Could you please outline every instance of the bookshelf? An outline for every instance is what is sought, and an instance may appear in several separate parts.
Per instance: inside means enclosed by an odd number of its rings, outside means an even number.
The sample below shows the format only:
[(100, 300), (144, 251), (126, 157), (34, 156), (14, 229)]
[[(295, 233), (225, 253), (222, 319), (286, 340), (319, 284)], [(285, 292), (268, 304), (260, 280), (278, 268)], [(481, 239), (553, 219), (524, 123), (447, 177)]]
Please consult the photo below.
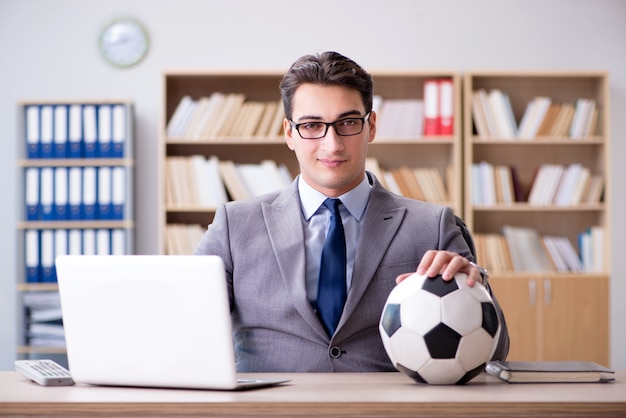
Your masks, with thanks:
[[(174, 176), (168, 166), (174, 159), (201, 156), (207, 160), (215, 156), (220, 162), (230, 161), (236, 164), (257, 164), (269, 160), (286, 169), (293, 179), (299, 172), (296, 158), (286, 145), (281, 131), (283, 114), (278, 86), (283, 76), (283, 72), (166, 72), (163, 76), (163, 113), (160, 129), (162, 140), (160, 168), (161, 177), (161, 221), (159, 238), (162, 253), (176, 253), (176, 247), (187, 253), (193, 249), (199, 235), (212, 220), (215, 209), (214, 205), (200, 204), (193, 200), (188, 203), (175, 203), (172, 198), (173, 191), (196, 180), (174, 182)], [(386, 71), (372, 73), (375, 85), (375, 108), (379, 113), (377, 138), (369, 146), (369, 155), (372, 170), (379, 170), (380, 181), (392, 181), (393, 171), (407, 167), (412, 174), (418, 168), (431, 168), (430, 177), (444, 183), (446, 192), (439, 202), (451, 206), (457, 214), (462, 214), (461, 78), (457, 72)], [(227, 96), (239, 96), (239, 103), (251, 103), (278, 104), (275, 120), (279, 122), (279, 128), (262, 131), (242, 127), (252, 116), (244, 117), (233, 124), (229, 130), (212, 129), (209, 123), (191, 128), (194, 122), (188, 122), (183, 129), (172, 122), (179, 118), (177, 110), (183, 100), (195, 102), (197, 107), (204, 106), (205, 111), (217, 93)], [(426, 125), (433, 121), (422, 119), (421, 114), (426, 105), (433, 102), (425, 99), (426, 84), (445, 79), (440, 90), (447, 94), (446, 110), (433, 116), (448, 121), (449, 125), (436, 131), (426, 130)], [(187, 243), (175, 244), (168, 231), (182, 228)], [(226, 186), (227, 199), (233, 199), (234, 193)], [(388, 127), (407, 125), (406, 129), (398, 131)], [(388, 109), (389, 104), (400, 106), (403, 110)], [(433, 134), (424, 135), (425, 130)]]
[(24, 101), (18, 104), (21, 126), (18, 151), (19, 219), (17, 223), (18, 237), (18, 261), (17, 276), (19, 335), (18, 358), (30, 358), (51, 357), (66, 365), (66, 360), (54, 259), (61, 254), (133, 254), (134, 233), (133, 194), (134, 161), (133, 156), (133, 104), (126, 100), (105, 100), (71, 101), (53, 101)]
[[(603, 72), (569, 71), (559, 72), (478, 71), (464, 74), (464, 218), (478, 241), (479, 261), (491, 270), (493, 286), (505, 311), (511, 335), (512, 347), (509, 358), (513, 360), (591, 360), (608, 365), (608, 308), (610, 208), (609, 159), (610, 149), (608, 75)], [(600, 179), (602, 193), (587, 193), (580, 197), (564, 186), (565, 171), (575, 165), (585, 168), (589, 175)], [(545, 245), (545, 236), (564, 238), (585, 262), (582, 267), (554, 264), (557, 257)], [(495, 173), (504, 173), (516, 179), (508, 188), (514, 196), (505, 197), (507, 175), (494, 180)], [(521, 262), (514, 249), (521, 246), (521, 255), (538, 254), (532, 262)], [(557, 114), (570, 105), (569, 118), (562, 115), (566, 128), (558, 127)], [(558, 170), (540, 180), (540, 167), (557, 166)], [(492, 261), (486, 256), (508, 246), (505, 257)], [(589, 181), (580, 176), (572, 183), (579, 184), (578, 190), (589, 190)], [(542, 114), (540, 105), (529, 107), (538, 98), (549, 98)], [(528, 240), (504, 233), (521, 230), (527, 233)], [(574, 116), (578, 104), (587, 118)], [(485, 112), (492, 111), (491, 124)], [(586, 100), (587, 109), (582, 107), (582, 99)], [(594, 230), (593, 239), (587, 232)], [(547, 109), (553, 109), (551, 119)], [(559, 193), (567, 198), (556, 198)], [(544, 263), (535, 262), (543, 257)]]

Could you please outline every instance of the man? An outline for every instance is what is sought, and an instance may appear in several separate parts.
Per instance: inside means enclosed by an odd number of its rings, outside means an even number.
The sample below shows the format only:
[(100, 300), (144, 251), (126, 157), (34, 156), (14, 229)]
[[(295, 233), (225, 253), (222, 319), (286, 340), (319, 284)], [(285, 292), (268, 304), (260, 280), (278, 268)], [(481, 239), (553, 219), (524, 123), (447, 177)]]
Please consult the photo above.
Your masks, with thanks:
[[(372, 109), (373, 84), (371, 76), (353, 61), (335, 52), (327, 52), (317, 56), (309, 55), (297, 60), (286, 73), (280, 86), (286, 118), (283, 123), (287, 145), (296, 155), (302, 172), (287, 189), (252, 199), (230, 202), (218, 209), (212, 223), (196, 248), (195, 254), (216, 254), (224, 260), (229, 288), (238, 372), (358, 372), (395, 370), (382, 345), (377, 325), (386, 299), (396, 283), (415, 271), (433, 276), (440, 274), (449, 281), (458, 271), (467, 273), (470, 286), (482, 280), (479, 268), (471, 263), (471, 252), (449, 208), (400, 197), (384, 189), (373, 175), (364, 171), (368, 144), (374, 140), (376, 131), (376, 114)], [(329, 290), (323, 252), (330, 223), (332, 230), (341, 230), (341, 246), (329, 252), (346, 258), (338, 272), (329, 276), (341, 276), (342, 284)], [(494, 359), (504, 359), (508, 351), (508, 334), (500, 310), (503, 328)], [(337, 198), (339, 217), (325, 207), (326, 198)], [(341, 295), (333, 313), (328, 314), (326, 299)]]

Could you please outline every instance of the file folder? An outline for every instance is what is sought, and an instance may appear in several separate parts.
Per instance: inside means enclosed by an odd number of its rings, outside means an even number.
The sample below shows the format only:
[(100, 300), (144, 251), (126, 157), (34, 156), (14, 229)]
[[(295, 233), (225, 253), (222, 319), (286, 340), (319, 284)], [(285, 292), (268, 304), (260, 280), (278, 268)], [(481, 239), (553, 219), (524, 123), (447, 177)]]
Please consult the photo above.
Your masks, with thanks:
[(39, 268), (40, 270), (39, 253), (40, 249), (39, 242), (39, 230), (31, 229), (25, 231), (25, 255), (26, 277), (26, 282), (31, 283), (35, 283), (40, 281), (40, 275)]
[(111, 106), (106, 104), (98, 105), (97, 124), (98, 128), (97, 149), (97, 157), (104, 158), (110, 157), (112, 144), (112, 123)]
[(70, 158), (81, 158), (83, 154), (83, 144), (82, 111), (82, 106), (78, 104), (69, 105), (68, 116), (68, 143), (67, 156)]
[(83, 158), (97, 158), (97, 117), (95, 105), (84, 105), (82, 114), (83, 116), (82, 120), (83, 126)]
[(98, 219), (105, 220), (112, 219), (112, 180), (111, 167), (98, 167)]
[(96, 167), (83, 167), (82, 190), (82, 220), (92, 220), (96, 219), (97, 182), (97, 178)]
[(52, 167), (42, 167), (40, 170), (40, 209), (41, 207), (40, 220), (48, 221), (54, 220), (55, 216), (54, 201), (54, 172)]
[(54, 136), (53, 141), (54, 145), (53, 152), (53, 158), (66, 158), (66, 152), (68, 140), (68, 132), (67, 128), (68, 126), (67, 105), (56, 105), (54, 108)]
[(82, 229), (70, 229), (68, 232), (68, 245), (67, 250), (69, 255), (81, 255), (83, 251), (82, 248)]
[(68, 167), (56, 167), (54, 170), (54, 204), (55, 214), (54, 218), (57, 220), (66, 220), (68, 215)]
[(82, 232), (82, 255), (96, 255), (96, 234), (94, 229), (83, 229)]
[(39, 192), (40, 188), (39, 184), (40, 180), (40, 172), (39, 168), (33, 167), (25, 169), (25, 196), (26, 216), (26, 220), (31, 221), (35, 221), (39, 219), (40, 206), (39, 199)]
[(118, 220), (124, 219), (126, 200), (126, 187), (125, 183), (126, 179), (125, 167), (112, 167), (112, 210), (113, 214), (112, 218)]
[(53, 230), (49, 229), (41, 230), (41, 281), (49, 283), (56, 282), (56, 278), (54, 270), (54, 237)]
[(125, 155), (127, 123), (126, 118), (126, 106), (121, 104), (113, 105), (112, 116), (112, 142), (111, 157), (116, 158), (123, 158)]
[(82, 217), (82, 167), (69, 167), (68, 198), (69, 214), (68, 219), (73, 220), (80, 220)]
[(40, 110), (38, 105), (30, 105), (25, 107), (25, 126), (27, 151), (27, 157), (30, 159), (34, 159), (39, 158), (40, 138)]
[(40, 158), (48, 159), (53, 157), (54, 115), (53, 105), (46, 105), (41, 107), (41, 125), (40, 148)]

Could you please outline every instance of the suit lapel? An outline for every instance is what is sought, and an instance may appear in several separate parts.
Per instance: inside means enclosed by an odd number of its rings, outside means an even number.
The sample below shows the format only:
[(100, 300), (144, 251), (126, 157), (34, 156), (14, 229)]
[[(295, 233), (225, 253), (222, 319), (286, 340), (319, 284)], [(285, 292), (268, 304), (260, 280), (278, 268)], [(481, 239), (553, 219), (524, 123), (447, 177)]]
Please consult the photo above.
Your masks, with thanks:
[(406, 213), (406, 208), (392, 205), (388, 192), (375, 183), (365, 214), (356, 254), (352, 279), (352, 283), (339, 325), (340, 328), (344, 321), (349, 318), (361, 299), (373, 277), (386, 251), (397, 232)]
[(291, 301), (300, 314), (321, 337), (327, 339), (326, 333), (314, 312), (308, 300), (305, 282), (305, 253), (302, 214), (297, 188), (297, 182), (295, 181), (290, 187), (281, 192), (275, 201), (271, 204), (263, 203), (262, 208), (265, 223), (282, 279), (291, 296)]

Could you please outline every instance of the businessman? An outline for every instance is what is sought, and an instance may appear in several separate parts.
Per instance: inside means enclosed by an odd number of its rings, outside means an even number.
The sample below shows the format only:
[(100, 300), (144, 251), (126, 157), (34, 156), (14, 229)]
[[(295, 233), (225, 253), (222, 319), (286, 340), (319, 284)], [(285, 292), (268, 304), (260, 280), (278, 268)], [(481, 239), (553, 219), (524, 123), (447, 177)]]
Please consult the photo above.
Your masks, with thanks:
[[(298, 159), (301, 173), (288, 188), (266, 195), (246, 200), (230, 202), (218, 208), (213, 221), (197, 246), (195, 253), (219, 255), (225, 263), (233, 323), (238, 372), (366, 372), (395, 370), (383, 347), (378, 329), (379, 319), (387, 297), (395, 284), (414, 271), (432, 276), (440, 274), (449, 281), (457, 271), (467, 273), (470, 286), (483, 280), (479, 268), (471, 263), (472, 255), (450, 208), (405, 198), (387, 191), (365, 167), (368, 146), (376, 135), (376, 113), (372, 110), (373, 78), (354, 61), (335, 52), (300, 57), (283, 77), (280, 88), (286, 118), (283, 122), (286, 143)], [(503, 326), (494, 359), (505, 359), (508, 350), (509, 339), (501, 310), (497, 307)]]

